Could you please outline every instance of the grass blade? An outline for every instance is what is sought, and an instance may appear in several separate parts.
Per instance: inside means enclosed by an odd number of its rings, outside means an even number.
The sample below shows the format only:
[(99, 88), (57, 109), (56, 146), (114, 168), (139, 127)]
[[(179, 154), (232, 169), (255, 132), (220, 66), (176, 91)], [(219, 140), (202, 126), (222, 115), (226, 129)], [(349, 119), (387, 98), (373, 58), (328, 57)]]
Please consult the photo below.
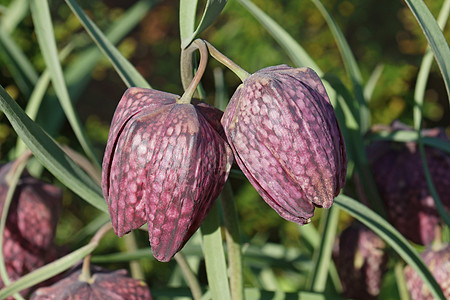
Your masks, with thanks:
[(100, 187), (77, 166), (46, 133), (31, 120), (11, 97), (6, 92), (0, 84), (0, 108), (9, 120), (16, 132), (42, 164), (57, 178), (66, 186), (86, 201), (103, 212), (107, 212), (106, 202), (104, 201)]
[(44, 281), (68, 269), (77, 263), (87, 255), (94, 251), (97, 246), (97, 243), (90, 243), (85, 246), (53, 262), (31, 272), (9, 285), (0, 290), (0, 299), (4, 299), (9, 296), (15, 293)]
[[(182, 38), (181, 44), (181, 48), (184, 49), (204, 30), (210, 25), (214, 22), (214, 21), (220, 14), (227, 2), (227, 0), (207, 0), (206, 6), (199, 24), (193, 33), (189, 36)], [(195, 14), (196, 2), (195, 4), (195, 8), (191, 8), (187, 9), (185, 5), (189, 5), (186, 3), (180, 7), (184, 8), (183, 17), (187, 17), (182, 22), (180, 14), (180, 26), (184, 25), (185, 22), (189, 26), (187, 30), (190, 30), (192, 25), (195, 24)], [(190, 31), (187, 31), (182, 34), (186, 34)], [(191, 3), (198, 1), (189, 1)], [(194, 18), (192, 21), (192, 16)], [(180, 12), (181, 15), (181, 9)]]
[(219, 224), (218, 206), (217, 202), (209, 213), (201, 226), (201, 231), (203, 239), (203, 243), (205, 262), (209, 286), (211, 293), (213, 299), (222, 299), (227, 300), (231, 299), (226, 264), (222, 239), (221, 230)]
[(5, 58), (7, 61), (6, 65), (14, 76), (17, 83), (22, 92), (26, 97), (30, 94), (33, 87), (36, 83), (38, 79), (38, 75), (31, 63), (26, 56), (19, 47), (14, 41), (8, 33), (0, 26), (0, 49), (3, 48)]
[(417, 20), (423, 31), (434, 54), (434, 55), (442, 74), (447, 91), (447, 93), (450, 103), (450, 48), (437, 22), (426, 5), (422, 0), (405, 0), (408, 6)]
[(98, 161), (87, 138), (77, 114), (74, 109), (67, 88), (60, 63), (58, 57), (58, 53), (54, 36), (53, 28), (49, 10), (48, 1), (44, 0), (39, 2), (35, 1), (31, 1), (31, 8), (33, 20), (35, 26), (35, 30), (42, 54), (49, 70), (52, 83), (61, 105), (72, 128), (81, 146), (89, 158), (99, 166)]
[(6, 32), (11, 33), (24, 18), (29, 10), (29, 0), (15, 0), (9, 5), (7, 9), (7, 13), (3, 14), (0, 23), (2, 29)]
[(321, 13), (326, 21), (336, 41), (348, 74), (351, 80), (353, 86), (353, 90), (359, 106), (359, 115), (358, 119), (360, 124), (359, 129), (363, 135), (369, 128), (370, 124), (370, 112), (366, 100), (365, 101), (362, 85), (362, 78), (360, 70), (349, 46), (342, 32), (334, 20), (323, 5), (320, 0), (310, 0), (314, 3)]
[(319, 247), (316, 248), (314, 252), (312, 274), (309, 275), (308, 282), (308, 290), (316, 292), (324, 292), (330, 267), (332, 264), (332, 252), (336, 234), (337, 226), (339, 219), (339, 207), (333, 207), (321, 215), (321, 225), (323, 225), (320, 243)]
[(345, 195), (339, 195), (335, 200), (335, 204), (358, 220), (372, 230), (388, 244), (415, 270), (422, 280), (428, 287), (435, 298), (445, 300), (445, 297), (440, 287), (419, 255), (409, 243), (396, 229), (380, 216), (359, 202)]
[(304, 48), (299, 45), (285, 30), (257, 6), (248, 0), (238, 0), (266, 29), (285, 51), (296, 66), (300, 67), (304, 66), (312, 68), (320, 77), (324, 74), (319, 67), (304, 49)]
[(195, 28), (195, 20), (198, 0), (180, 0), (179, 24), (180, 34), (180, 38), (182, 46), (180, 46), (184, 49), (183, 45), (183, 41), (189, 41), (186, 46), (187, 46), (192, 42), (191, 37), (193, 36)]
[(380, 64), (376, 66), (376, 67), (373, 71), (370, 77), (365, 86), (364, 91), (364, 97), (368, 103), (371, 99), (372, 98), (373, 92), (385, 66)]
[(66, 2), (73, 12), (78, 18), (87, 32), (110, 61), (117, 72), (127, 87), (135, 87), (152, 88), (149, 84), (135, 68), (105, 36), (101, 31), (84, 12), (74, 0), (66, 0)]

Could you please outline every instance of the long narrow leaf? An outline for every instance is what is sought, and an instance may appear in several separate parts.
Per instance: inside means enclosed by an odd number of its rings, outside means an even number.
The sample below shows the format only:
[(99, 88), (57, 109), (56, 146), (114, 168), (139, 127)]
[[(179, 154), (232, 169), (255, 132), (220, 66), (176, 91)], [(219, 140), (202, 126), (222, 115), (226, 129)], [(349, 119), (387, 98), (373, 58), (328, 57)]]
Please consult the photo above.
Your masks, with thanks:
[(89, 243), (89, 244), (67, 255), (28, 274), (22, 277), (16, 281), (0, 290), (0, 299), (4, 299), (9, 296), (15, 293), (44, 281), (68, 269), (77, 263), (87, 255), (91, 253), (98, 246), (94, 243)]
[[(180, 0), (179, 24), (180, 34), (180, 38), (181, 42), (191, 40), (187, 43), (189, 44), (192, 40), (189, 39), (193, 36), (195, 29), (195, 20), (198, 0)], [(184, 48), (183, 46), (182, 44), (182, 48)]]
[(317, 292), (324, 292), (330, 265), (332, 264), (331, 260), (332, 252), (336, 234), (339, 217), (339, 207), (333, 207), (322, 216), (321, 221), (323, 225), (322, 232), (322, 236), (319, 247), (315, 251), (313, 259), (314, 265), (312, 272), (309, 276), (308, 281), (308, 289)]
[(29, 9), (29, 0), (15, 0), (9, 5), (7, 9), (7, 13), (3, 14), (0, 23), (0, 27), (6, 32), (11, 33), (23, 19), (26, 15)]
[(360, 126), (358, 127), (363, 135), (368, 129), (370, 125), (370, 112), (366, 101), (364, 97), (362, 78), (360, 70), (351, 50), (342, 32), (326, 9), (319, 0), (311, 0), (316, 6), (322, 14), (326, 21), (335, 39), (341, 54), (345, 66), (352, 83), (354, 92), (359, 105), (359, 113), (358, 118)]
[(86, 136), (85, 132), (82, 127), (78, 116), (73, 107), (67, 88), (60, 63), (58, 57), (58, 53), (48, 4), (47, 0), (41, 1), (31, 1), (31, 10), (36, 34), (43, 57), (49, 70), (52, 83), (64, 112), (81, 146), (91, 160), (98, 164), (98, 161)]
[(422, 0), (405, 0), (408, 6), (419, 23), (424, 33), (433, 52), (442, 74), (447, 91), (447, 95), (450, 103), (450, 49), (445, 37), (440, 29), (438, 24), (426, 5)]
[(128, 87), (135, 87), (152, 88), (149, 84), (135, 68), (105, 36), (101, 31), (84, 12), (74, 0), (66, 0), (66, 2), (73, 12), (78, 18), (91, 37), (110, 61), (124, 82)]
[[(191, 35), (186, 37), (182, 36), (181, 48), (184, 49), (204, 30), (210, 25), (211, 25), (221, 12), (226, 4), (228, 0), (207, 0), (206, 6), (199, 24), (195, 30)], [(182, 7), (187, 14), (183, 14), (183, 17), (190, 18), (195, 17), (195, 11), (192, 11), (192, 8), (186, 11), (186, 6), (190, 3), (185, 3)], [(192, 24), (195, 24), (195, 20), (187, 20), (187, 19), (180, 22), (180, 26), (186, 23), (189, 27), (186, 29), (190, 31)], [(189, 31), (186, 31), (182, 33), (187, 35)], [(188, 1), (191, 3), (196, 1)]]
[(10, 96), (6, 92), (0, 84), (0, 108), (9, 120), (16, 132), (42, 164), (57, 178), (65, 185), (86, 201), (102, 211), (107, 213), (107, 207), (102, 195), (100, 187), (79, 168), (44, 131), (33, 122)]
[[(94, 42), (93, 45), (80, 53), (74, 55), (64, 71), (64, 76), (66, 80), (71, 98), (74, 104), (78, 101), (89, 83), (92, 79), (91, 73), (98, 64), (99, 60), (103, 58), (103, 54)], [(126, 36), (138, 24), (151, 8), (159, 0), (140, 0), (132, 6), (106, 30), (106, 37), (112, 44), (116, 44)], [(47, 96), (42, 103), (42, 107), (37, 118), (37, 123), (41, 125), (49, 134), (55, 134), (59, 132), (64, 120), (64, 115), (59, 106), (55, 105), (58, 100), (53, 96)]]
[(5, 58), (9, 62), (5, 64), (16, 77), (18, 84), (22, 83), (20, 87), (25, 96), (28, 96), (38, 79), (38, 75), (31, 63), (26, 56), (19, 47), (14, 41), (8, 33), (0, 26), (0, 50), (3, 49)]
[(305, 66), (314, 69), (317, 74), (321, 77), (323, 74), (322, 70), (319, 67), (304, 49), (285, 30), (264, 12), (258, 7), (249, 0), (238, 0), (266, 29), (272, 36), (280, 45), (286, 52), (296, 66), (301, 67)]
[(373, 93), (376, 85), (381, 75), (384, 68), (384, 65), (380, 65), (382, 64), (376, 66), (376, 67), (373, 71), (364, 88), (364, 96), (367, 102), (370, 102)]
[(420, 257), (414, 249), (409, 243), (396, 229), (380, 216), (359, 202), (345, 195), (339, 195), (335, 200), (335, 204), (357, 219), (364, 224), (378, 235), (398, 253), (417, 273), (430, 290), (433, 296), (437, 299), (446, 299), (440, 287), (431, 273)]
[(218, 206), (217, 202), (204, 221), (201, 227), (201, 231), (203, 238), (203, 243), (205, 262), (209, 286), (213, 299), (222, 299), (227, 300), (231, 299), (225, 258), (221, 232), (219, 224)]
[[(416, 84), (414, 97), (415, 101), (414, 112), (413, 110), (414, 128), (418, 134), (418, 138), (419, 150), (423, 166), (425, 176), (430, 193), (434, 200), (439, 213), (446, 224), (450, 227), (450, 216), (447, 212), (442, 203), (435, 187), (429, 170), (423, 143), (423, 138), (421, 135), (423, 113), (423, 105), (426, 85), (431, 67), (432, 61), (432, 56), (430, 51), (427, 51), (422, 61)], [(443, 28), (447, 22), (448, 17), (450, 10), (450, 0), (447, 0), (444, 4), (438, 18), (438, 24), (440, 28)]]

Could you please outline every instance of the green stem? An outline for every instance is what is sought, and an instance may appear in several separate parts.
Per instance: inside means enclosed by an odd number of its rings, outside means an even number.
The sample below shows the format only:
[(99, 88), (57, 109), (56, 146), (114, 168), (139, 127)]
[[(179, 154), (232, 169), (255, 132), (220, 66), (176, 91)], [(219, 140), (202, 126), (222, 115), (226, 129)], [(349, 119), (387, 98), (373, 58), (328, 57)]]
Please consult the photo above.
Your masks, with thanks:
[(230, 279), (231, 299), (238, 300), (244, 299), (243, 277), (242, 268), (242, 261), (240, 235), (239, 231), (237, 213), (234, 204), (233, 194), (230, 183), (227, 182), (223, 190), (220, 198), (222, 210), (224, 214), (225, 232), (228, 253), (229, 275)]
[[(82, 271), (79, 277), (79, 281), (84, 281), (88, 283), (93, 283), (95, 279), (91, 274), (91, 266), (90, 264), (92, 255), (91, 253), (84, 257), (82, 268)], [(93, 237), (90, 242), (89, 244), (94, 244), (96, 248), (97, 247), (101, 239), (108, 231), (112, 229), (112, 224), (109, 222), (101, 227)]]
[[(143, 280), (146, 278), (145, 277), (141, 264), (139, 260), (133, 260), (129, 262), (131, 276), (135, 279)], [(135, 233), (131, 232), (124, 236), (125, 245), (126, 245), (127, 252), (134, 252), (138, 250)]]
[(179, 251), (174, 257), (178, 264), (187, 282), (192, 294), (194, 300), (200, 300), (202, 297), (202, 293), (200, 285), (196, 277), (183, 254)]
[(240, 78), (242, 82), (251, 75), (246, 71), (234, 62), (219, 51), (208, 42), (204, 41), (205, 42), (208, 49), (210, 55), (228, 68)]
[(406, 286), (406, 283), (403, 271), (404, 267), (404, 265), (402, 261), (398, 260), (395, 265), (394, 270), (396, 280), (399, 294), (400, 298), (400, 300), (410, 300), (409, 293)]
[[(203, 75), (206, 68), (208, 57), (208, 51), (204, 41), (197, 39), (189, 47), (186, 52), (182, 54), (182, 66), (184, 65), (183, 61), (187, 63), (190, 61), (192, 65), (192, 52), (198, 49), (200, 52), (200, 63), (197, 71), (194, 77), (185, 91), (183, 95), (177, 102), (178, 103), (182, 104), (182, 103), (186, 104), (190, 103), (192, 98)], [(182, 72), (182, 80), (184, 86), (188, 77), (187, 72), (191, 73), (189, 69), (182, 69), (181, 74)]]
[[(0, 275), (5, 286), (10, 284), (11, 281), (7, 272), (3, 254), (3, 242), (4, 232), (8, 215), (8, 211), (11, 203), (13, 199), (16, 188), (28, 160), (31, 155), (31, 151), (27, 151), (17, 159), (12, 166), (11, 169), (5, 177), (5, 182), (6, 180), (8, 187), (8, 191), (4, 203), (0, 221)], [(13, 295), (17, 299), (23, 299), (21, 295), (17, 293)]]

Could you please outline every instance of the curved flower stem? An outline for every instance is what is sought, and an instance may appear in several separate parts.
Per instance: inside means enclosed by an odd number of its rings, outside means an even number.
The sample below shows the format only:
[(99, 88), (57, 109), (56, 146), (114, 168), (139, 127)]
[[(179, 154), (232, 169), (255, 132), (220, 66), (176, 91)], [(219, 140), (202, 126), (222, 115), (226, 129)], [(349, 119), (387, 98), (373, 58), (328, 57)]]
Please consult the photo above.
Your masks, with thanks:
[(234, 62), (219, 51), (207, 41), (204, 41), (208, 49), (210, 55), (228, 68), (234, 73), (243, 81), (251, 75), (251, 74), (246, 71)]
[[(145, 277), (141, 264), (139, 260), (131, 260), (129, 263), (131, 276), (135, 279), (143, 280), (146, 278)], [(126, 245), (127, 252), (132, 252), (138, 250), (135, 233), (132, 231), (124, 236), (125, 245)]]
[[(91, 270), (91, 268), (90, 264), (92, 255), (91, 253), (84, 258), (82, 267), (82, 271), (79, 277), (79, 280), (84, 281), (90, 283), (92, 283), (94, 279), (91, 275), (90, 268)], [(109, 222), (108, 223), (102, 226), (96, 233), (92, 238), (89, 244), (93, 244), (97, 247), (101, 239), (108, 231), (112, 229), (112, 224), (113, 223)]]
[[(200, 61), (198, 69), (194, 77), (191, 81), (189, 85), (185, 90), (183, 96), (176, 102), (185, 104), (190, 102), (203, 75), (206, 68), (208, 57), (208, 50), (203, 40), (197, 39), (183, 52), (182, 57), (182, 61), (181, 65), (183, 69), (181, 70), (182, 76), (182, 81), (184, 86), (189, 78), (188, 72), (191, 73), (192, 67), (192, 52), (198, 49), (200, 52)], [(184, 62), (188, 63), (190, 60), (190, 69), (184, 69)]]
[(178, 252), (174, 257), (178, 264), (189, 286), (194, 300), (200, 300), (202, 297), (202, 293), (201, 288), (197, 279), (195, 275), (189, 265), (184, 255), (180, 252)]
[[(7, 272), (3, 254), (3, 240), (7, 217), (9, 208), (13, 198), (19, 180), (28, 160), (31, 155), (31, 151), (28, 150), (24, 153), (15, 161), (7, 175), (5, 176), (5, 180), (8, 185), (8, 191), (4, 203), (0, 221), (0, 276), (5, 286), (11, 283), (11, 281)], [(18, 293), (13, 295), (15, 299), (25, 299)]]
[(234, 300), (239, 300), (244, 299), (244, 294), (242, 270), (242, 261), (240, 235), (239, 233), (238, 220), (234, 203), (233, 194), (230, 183), (227, 182), (223, 190), (220, 198), (222, 210), (224, 214), (225, 232), (228, 254), (229, 275), (230, 279), (231, 298)]

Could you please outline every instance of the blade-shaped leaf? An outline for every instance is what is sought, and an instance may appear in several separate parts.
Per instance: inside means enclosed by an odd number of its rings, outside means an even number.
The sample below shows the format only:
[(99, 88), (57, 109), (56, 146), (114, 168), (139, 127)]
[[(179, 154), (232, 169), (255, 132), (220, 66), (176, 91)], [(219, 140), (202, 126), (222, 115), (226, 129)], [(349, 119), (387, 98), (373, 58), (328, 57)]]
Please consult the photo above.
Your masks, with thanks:
[(106, 202), (104, 201), (100, 187), (77, 166), (46, 133), (31, 120), (11, 97), (6, 92), (0, 84), (0, 108), (9, 120), (11, 124), (19, 136), (38, 159), (49, 171), (65, 185), (86, 201), (103, 212), (107, 212)]
[[(180, 0), (179, 24), (180, 34), (180, 41), (189, 40), (193, 36), (195, 28), (195, 20), (198, 0)], [(192, 40), (188, 42), (190, 43), (192, 41)]]
[(3, 14), (0, 23), (0, 27), (6, 32), (11, 33), (17, 26), (20, 22), (26, 15), (29, 9), (29, 0), (16, 0), (11, 2), (7, 9), (7, 13)]
[(420, 277), (430, 290), (433, 295), (436, 299), (446, 299), (440, 287), (421, 258), (408, 241), (391, 225), (387, 221), (367, 207), (355, 200), (345, 195), (339, 195), (335, 200), (335, 204), (337, 205), (372, 230), (388, 244), (417, 272)]
[(342, 57), (343, 61), (352, 83), (354, 93), (359, 105), (359, 115), (358, 119), (360, 124), (359, 129), (364, 134), (368, 129), (370, 125), (370, 112), (366, 101), (364, 97), (362, 85), (362, 78), (360, 70), (351, 50), (342, 32), (326, 9), (319, 0), (311, 0), (319, 10), (325, 19), (335, 39)]
[(124, 82), (128, 87), (135, 87), (152, 88), (143, 77), (134, 67), (106, 37), (99, 28), (95, 25), (74, 0), (66, 0), (66, 2), (73, 12), (78, 18), (87, 32), (110, 61)]
[(299, 43), (298, 43), (278, 24), (264, 12), (258, 7), (249, 0), (238, 0), (266, 29), (285, 51), (297, 67), (302, 67), (304, 66), (312, 68), (320, 77), (324, 74), (319, 67)]
[(70, 124), (80, 144), (85, 152), (91, 160), (99, 165), (96, 157), (82, 127), (78, 116), (73, 107), (67, 88), (60, 63), (58, 57), (58, 52), (54, 35), (53, 27), (50, 15), (49, 6), (47, 0), (41, 1), (31, 1), (31, 10), (36, 34), (43, 57), (49, 70), (52, 83), (61, 105)]
[(419, 23), (426, 37), (441, 71), (447, 91), (447, 95), (450, 103), (450, 49), (445, 37), (440, 29), (438, 24), (426, 5), (422, 0), (405, 0), (408, 6)]
[[(187, 35), (191, 29), (193, 24), (195, 27), (195, 12), (192, 7), (188, 8), (187, 9), (187, 5), (195, 3), (195, 7), (197, 1), (180, 1), (183, 2), (190, 2), (188, 3), (183, 3), (182, 7), (180, 4), (180, 25), (187, 25), (186, 31), (183, 29), (181, 44), (181, 48), (184, 49), (204, 30), (210, 25), (211, 25), (221, 12), (226, 4), (228, 0), (207, 0), (205, 8), (199, 24), (195, 30), (191, 35)], [(181, 21), (181, 17), (187, 18)], [(181, 10), (182, 9), (185, 11), (181, 12)], [(194, 20), (190, 19), (194, 17)], [(186, 34), (186, 36), (183, 35)]]

